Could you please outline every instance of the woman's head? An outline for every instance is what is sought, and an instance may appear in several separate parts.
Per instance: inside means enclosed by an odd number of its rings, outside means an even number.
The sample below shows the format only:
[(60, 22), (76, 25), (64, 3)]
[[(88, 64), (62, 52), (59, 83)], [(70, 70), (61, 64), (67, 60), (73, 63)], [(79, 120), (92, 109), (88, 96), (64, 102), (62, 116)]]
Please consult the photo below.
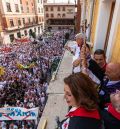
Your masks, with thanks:
[(117, 90), (114, 92), (110, 94), (110, 99), (113, 106), (116, 110), (117, 111), (120, 113), (120, 89), (118, 90)]
[(65, 98), (69, 106), (83, 107), (88, 110), (91, 110), (97, 108), (98, 97), (96, 88), (95, 88), (94, 84), (91, 79), (82, 73), (76, 73), (71, 75), (70, 75), (64, 79), (65, 87), (64, 85)]

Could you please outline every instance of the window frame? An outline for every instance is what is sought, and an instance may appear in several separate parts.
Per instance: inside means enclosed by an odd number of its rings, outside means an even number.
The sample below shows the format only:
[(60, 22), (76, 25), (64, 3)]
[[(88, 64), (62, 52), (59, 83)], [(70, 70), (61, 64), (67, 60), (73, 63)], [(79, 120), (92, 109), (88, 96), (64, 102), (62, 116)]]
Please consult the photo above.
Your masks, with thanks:
[(7, 13), (8, 12), (12, 12), (10, 3), (8, 2), (6, 2)]
[(14, 20), (13, 19), (9, 19), (10, 25), (10, 27), (14, 27), (15, 25), (14, 24)]

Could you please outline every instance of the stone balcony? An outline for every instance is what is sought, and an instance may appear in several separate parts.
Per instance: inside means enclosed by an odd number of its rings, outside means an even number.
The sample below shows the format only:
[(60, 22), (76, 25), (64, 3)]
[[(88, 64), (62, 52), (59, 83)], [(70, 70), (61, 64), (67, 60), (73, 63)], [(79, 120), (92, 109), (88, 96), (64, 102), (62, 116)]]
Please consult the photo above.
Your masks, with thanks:
[[(48, 95), (48, 99), (44, 110), (40, 121), (37, 129), (43, 129), (42, 127), (45, 120), (47, 120), (47, 124), (45, 129), (55, 129), (56, 123), (55, 119), (57, 115), (58, 117), (59, 115), (60, 120), (64, 119), (67, 112), (68, 108), (64, 99), (64, 84), (63, 79), (70, 74), (71, 74), (72, 68), (72, 55), (67, 51), (65, 51), (65, 53), (57, 74), (56, 79), (55, 81), (50, 82), (50, 84), (47, 91)], [(72, 42), (69, 41), (70, 45)]]

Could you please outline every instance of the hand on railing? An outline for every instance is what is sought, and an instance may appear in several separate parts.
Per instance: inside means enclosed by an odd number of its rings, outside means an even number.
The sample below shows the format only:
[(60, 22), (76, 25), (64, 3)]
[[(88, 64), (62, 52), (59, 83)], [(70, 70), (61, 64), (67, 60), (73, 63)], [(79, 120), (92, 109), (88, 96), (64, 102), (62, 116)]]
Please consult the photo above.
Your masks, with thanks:
[(87, 71), (87, 65), (86, 52), (86, 44), (83, 44), (82, 48), (81, 49), (81, 56), (80, 54), (81, 60), (82, 72), (87, 75), (88, 74)]

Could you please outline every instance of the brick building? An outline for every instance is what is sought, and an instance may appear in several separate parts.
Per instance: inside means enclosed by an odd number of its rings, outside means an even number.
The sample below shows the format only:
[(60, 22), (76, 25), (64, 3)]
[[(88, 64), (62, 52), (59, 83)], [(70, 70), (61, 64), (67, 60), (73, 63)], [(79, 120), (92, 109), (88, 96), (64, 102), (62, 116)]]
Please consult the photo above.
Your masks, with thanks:
[(43, 0), (1, 0), (0, 3), (1, 14), (2, 24), (3, 32), (2, 36), (3, 40), (3, 43), (10, 43), (14, 41), (14, 38), (21, 38), (21, 36), (30, 36), (30, 29), (31, 31), (36, 33), (36, 35), (40, 34), (44, 28), (43, 5)]
[(65, 28), (74, 29), (75, 21), (74, 23), (75, 19), (75, 5), (70, 3), (47, 3), (45, 4), (44, 5), (44, 12), (45, 24), (45, 28), (61, 29)]

